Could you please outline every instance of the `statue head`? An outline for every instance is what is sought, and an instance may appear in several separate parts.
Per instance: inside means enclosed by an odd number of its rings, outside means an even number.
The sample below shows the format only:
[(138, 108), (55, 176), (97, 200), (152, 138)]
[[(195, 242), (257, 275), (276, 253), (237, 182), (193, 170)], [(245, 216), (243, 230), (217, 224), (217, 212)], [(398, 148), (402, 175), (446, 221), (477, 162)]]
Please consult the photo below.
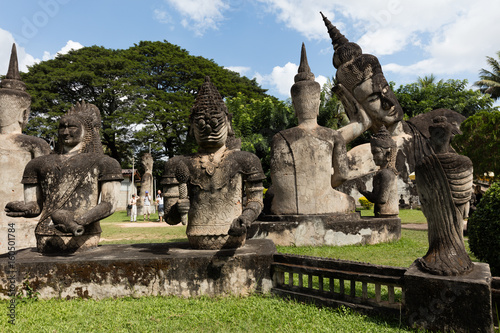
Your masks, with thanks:
[(224, 146), (229, 135), (234, 135), (229, 118), (228, 110), (220, 94), (214, 85), (210, 81), (210, 77), (207, 76), (197, 95), (195, 103), (191, 109), (190, 120), (191, 129), (199, 146), (203, 149), (213, 150)]
[[(31, 102), (31, 97), (26, 91), (26, 85), (21, 80), (18, 67), (18, 62), (16, 45), (13, 43), (11, 54), (8, 71), (5, 78), (0, 83), (0, 133), (21, 132), (28, 120)], [(6, 130), (1, 129), (10, 128)]]
[(454, 128), (452, 124), (450, 124), (445, 116), (438, 116), (433, 119), (433, 123), (429, 126), (430, 142), (431, 146), (436, 154), (445, 153), (449, 152), (449, 146), (454, 134)]
[(80, 144), (80, 153), (92, 153), (103, 154), (103, 150), (100, 135), (100, 131), (101, 121), (99, 109), (95, 105), (86, 103), (82, 101), (71, 108), (59, 121), (58, 138), (58, 145), (57, 149), (58, 153), (62, 154), (70, 150)]
[(291, 93), (292, 101), (299, 124), (306, 119), (316, 119), (319, 112), (321, 88), (319, 83), (315, 81), (315, 75), (312, 73), (308, 64), (305, 46), (303, 42), (301, 52), (301, 57), (298, 72), (294, 79), (295, 83), (291, 88)]
[(355, 43), (349, 42), (331, 22), (322, 14), (324, 22), (327, 27), (334, 48), (333, 65), (337, 69), (336, 78), (338, 84), (342, 84), (353, 96), (364, 109), (372, 120), (372, 131), (377, 132), (383, 124), (387, 128), (399, 122), (403, 119), (403, 111), (395, 95), (391, 89), (384, 76), (381, 65), (375, 56), (368, 54), (363, 54), (360, 46)]
[(371, 137), (370, 144), (374, 162), (377, 166), (384, 167), (390, 167), (395, 168), (395, 154), (397, 151), (397, 147), (396, 143), (392, 138), (390, 134), (387, 130), (383, 124), (379, 131)]

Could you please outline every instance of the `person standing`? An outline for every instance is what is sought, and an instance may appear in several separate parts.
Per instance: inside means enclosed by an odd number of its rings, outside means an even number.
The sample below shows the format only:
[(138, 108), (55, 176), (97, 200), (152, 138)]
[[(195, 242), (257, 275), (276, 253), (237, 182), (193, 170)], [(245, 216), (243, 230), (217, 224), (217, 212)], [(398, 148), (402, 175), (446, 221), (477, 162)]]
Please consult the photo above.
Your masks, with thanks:
[(143, 200), (143, 221), (146, 221), (146, 214), (147, 216), (147, 221), (151, 220), (150, 219), (151, 201), (152, 200), (150, 194), (149, 196), (149, 191), (145, 191), (145, 194)]
[(159, 218), (158, 220), (159, 222), (163, 222), (164, 208), (164, 201), (163, 196), (160, 189), (157, 191), (156, 202), (158, 206), (158, 214)]
[(131, 205), (130, 217), (130, 221), (132, 222), (136, 222), (137, 218), (137, 199), (135, 194), (132, 194), (132, 196), (129, 202), (130, 207)]

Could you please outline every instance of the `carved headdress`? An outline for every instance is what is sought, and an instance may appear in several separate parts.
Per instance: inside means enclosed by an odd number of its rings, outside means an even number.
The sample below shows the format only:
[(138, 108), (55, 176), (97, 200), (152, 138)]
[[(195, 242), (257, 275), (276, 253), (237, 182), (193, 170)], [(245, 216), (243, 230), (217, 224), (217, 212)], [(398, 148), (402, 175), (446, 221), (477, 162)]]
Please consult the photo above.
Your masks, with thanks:
[(370, 143), (371, 145), (379, 147), (386, 149), (392, 148), (396, 148), (396, 142), (394, 141), (384, 125), (382, 125), (379, 131), (375, 134), (371, 136)]
[(338, 82), (345, 86), (351, 93), (355, 87), (377, 74), (382, 73), (382, 69), (378, 60), (375, 56), (368, 54), (363, 54), (361, 47), (357, 44), (349, 41), (345, 36), (341, 34), (339, 30), (320, 12), (322, 16), (329, 33), (332, 43), (334, 49), (333, 62), (334, 67), (337, 69), (336, 78)]
[[(82, 123), (85, 133), (83, 143), (82, 153), (96, 153), (103, 154), (103, 149), (100, 136), (101, 120), (100, 111), (95, 105), (82, 101), (81, 103), (77, 103), (62, 117), (74, 117)], [(62, 152), (62, 146), (59, 147), (59, 152)]]
[(300, 64), (298, 70), (298, 74), (295, 75), (294, 80), (295, 84), (291, 88), (291, 95), (293, 99), (297, 98), (302, 93), (308, 95), (313, 92), (320, 93), (321, 89), (320, 84), (315, 81), (315, 77), (310, 68), (308, 64), (306, 49), (304, 43), (302, 43), (301, 55)]

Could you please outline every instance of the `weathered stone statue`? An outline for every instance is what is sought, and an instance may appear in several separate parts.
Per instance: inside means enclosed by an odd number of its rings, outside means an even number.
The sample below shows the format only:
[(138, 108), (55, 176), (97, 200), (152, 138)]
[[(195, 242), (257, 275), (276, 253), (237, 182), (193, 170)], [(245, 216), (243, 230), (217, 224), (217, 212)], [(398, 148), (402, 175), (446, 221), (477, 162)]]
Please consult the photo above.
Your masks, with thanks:
[[(302, 46), (300, 66), (291, 90), (292, 101), (298, 121), (298, 126), (280, 132), (273, 137), (271, 157), (271, 173), (274, 195), (271, 207), (272, 214), (284, 215), (342, 213), (354, 211), (355, 203), (353, 198), (341, 192), (335, 190), (332, 186), (338, 186), (345, 177), (347, 170), (346, 150), (344, 140), (341, 134), (335, 130), (317, 125), (317, 118), (319, 111), (321, 89), (309, 67), (304, 44)], [(332, 183), (332, 167), (335, 174), (336, 182)]]
[[(153, 169), (153, 156), (149, 153), (145, 153), (142, 157), (141, 161), (145, 171), (141, 179), (141, 186), (139, 194), (139, 199), (137, 202), (138, 215), (148, 215), (148, 221), (149, 219), (149, 214), (153, 213), (151, 203), (148, 208), (144, 209), (144, 201), (146, 190), (151, 197), (153, 190), (153, 177), (152, 173)], [(148, 212), (144, 211), (148, 209)]]
[(359, 183), (358, 191), (370, 201), (374, 203), (374, 213), (376, 217), (390, 217), (397, 216), (399, 212), (397, 193), (397, 171), (395, 167), (395, 159), (397, 151), (396, 142), (392, 140), (391, 136), (383, 124), (378, 133), (371, 137), (370, 144), (374, 162), (380, 169), (373, 178), (373, 192), (367, 191), (363, 182)]
[(247, 229), (260, 213), (263, 205), (262, 200), (263, 190), (262, 181), (265, 177), (259, 159), (253, 154), (230, 148), (226, 144), (228, 137), (233, 135), (227, 109), (219, 93), (207, 76), (191, 110), (190, 125), (199, 146), (198, 154), (174, 157), (165, 164), (165, 170), (162, 181), (165, 195), (165, 220), (170, 224), (178, 224), (183, 216), (187, 214), (187, 234), (190, 245), (195, 249), (207, 249), (236, 248), (244, 245)]
[(22, 134), (22, 130), (28, 119), (32, 97), (26, 91), (26, 86), (21, 80), (18, 68), (17, 53), (15, 43), (12, 48), (11, 56), (7, 75), (0, 83), (0, 187), (0, 240), (0, 254), (8, 251), (8, 225), (14, 222), (16, 249), (35, 246), (34, 229), (39, 219), (25, 218), (15, 220), (7, 216), (3, 208), (10, 201), (22, 200), (24, 196), (23, 187), (21, 183), (22, 173), (27, 163), (34, 158), (51, 153), (50, 146), (42, 139)]
[(17, 217), (34, 217), (40, 215), (40, 221), (35, 230), (38, 252), (45, 253), (72, 252), (97, 247), (101, 231), (99, 221), (113, 213), (115, 209), (120, 188), (120, 183), (123, 178), (120, 165), (116, 160), (104, 155), (99, 133), (101, 125), (100, 112), (96, 106), (82, 102), (73, 107), (59, 121), (57, 153), (35, 158), (27, 164), (22, 180), (24, 187), (24, 201), (9, 202), (5, 208), (8, 216)]
[(445, 117), (436, 117), (433, 124), (429, 127), (431, 145), (434, 152), (424, 158), (416, 167), (416, 181), (423, 212), (427, 219), (428, 225), (429, 250), (425, 256), (417, 260), (421, 269), (432, 274), (445, 275), (460, 275), (472, 271), (473, 265), (465, 249), (463, 237), (463, 228), (464, 218), (468, 217), (469, 203), (472, 194), (473, 174), (472, 162), (468, 157), (451, 152), (449, 147), (453, 133), (453, 127), (447, 122)]

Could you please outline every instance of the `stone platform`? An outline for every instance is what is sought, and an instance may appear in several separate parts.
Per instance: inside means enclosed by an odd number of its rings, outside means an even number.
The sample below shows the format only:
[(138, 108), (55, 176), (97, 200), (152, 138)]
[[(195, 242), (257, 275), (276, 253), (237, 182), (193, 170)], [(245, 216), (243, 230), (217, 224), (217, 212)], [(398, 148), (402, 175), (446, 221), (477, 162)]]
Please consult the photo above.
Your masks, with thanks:
[(401, 220), (397, 217), (389, 218), (361, 217), (358, 212), (348, 214), (310, 215), (268, 215), (254, 222), (250, 228), (248, 234), (251, 239), (271, 239), (276, 245), (287, 246), (321, 246), (325, 245), (332, 246), (338, 246), (360, 244), (374, 244), (398, 240), (401, 236)]
[(129, 296), (136, 297), (154, 295), (173, 295), (187, 297), (205, 295), (212, 296), (229, 295), (245, 295), (256, 291), (269, 292), (272, 286), (270, 265), (276, 249), (271, 240), (248, 240), (245, 246), (239, 249), (215, 250), (191, 250), (187, 242), (179, 243), (114, 245), (103, 245), (93, 250), (72, 255), (41, 255), (33, 248), (18, 251), (14, 257), (6, 255), (0, 255), (0, 298), (5, 299), (9, 298), (10, 283), (15, 280), (16, 288), (21, 288), (26, 278), (34, 292), (38, 292), (41, 299), (59, 298), (68, 299), (79, 297), (97, 299)]
[(474, 268), (470, 273), (460, 276), (437, 276), (420, 271), (414, 262), (404, 275), (404, 305), (409, 326), (416, 329), (423, 329), (432, 331), (451, 332), (493, 332), (492, 304), (491, 295), (491, 276), (489, 265), (484, 263), (474, 263)]

